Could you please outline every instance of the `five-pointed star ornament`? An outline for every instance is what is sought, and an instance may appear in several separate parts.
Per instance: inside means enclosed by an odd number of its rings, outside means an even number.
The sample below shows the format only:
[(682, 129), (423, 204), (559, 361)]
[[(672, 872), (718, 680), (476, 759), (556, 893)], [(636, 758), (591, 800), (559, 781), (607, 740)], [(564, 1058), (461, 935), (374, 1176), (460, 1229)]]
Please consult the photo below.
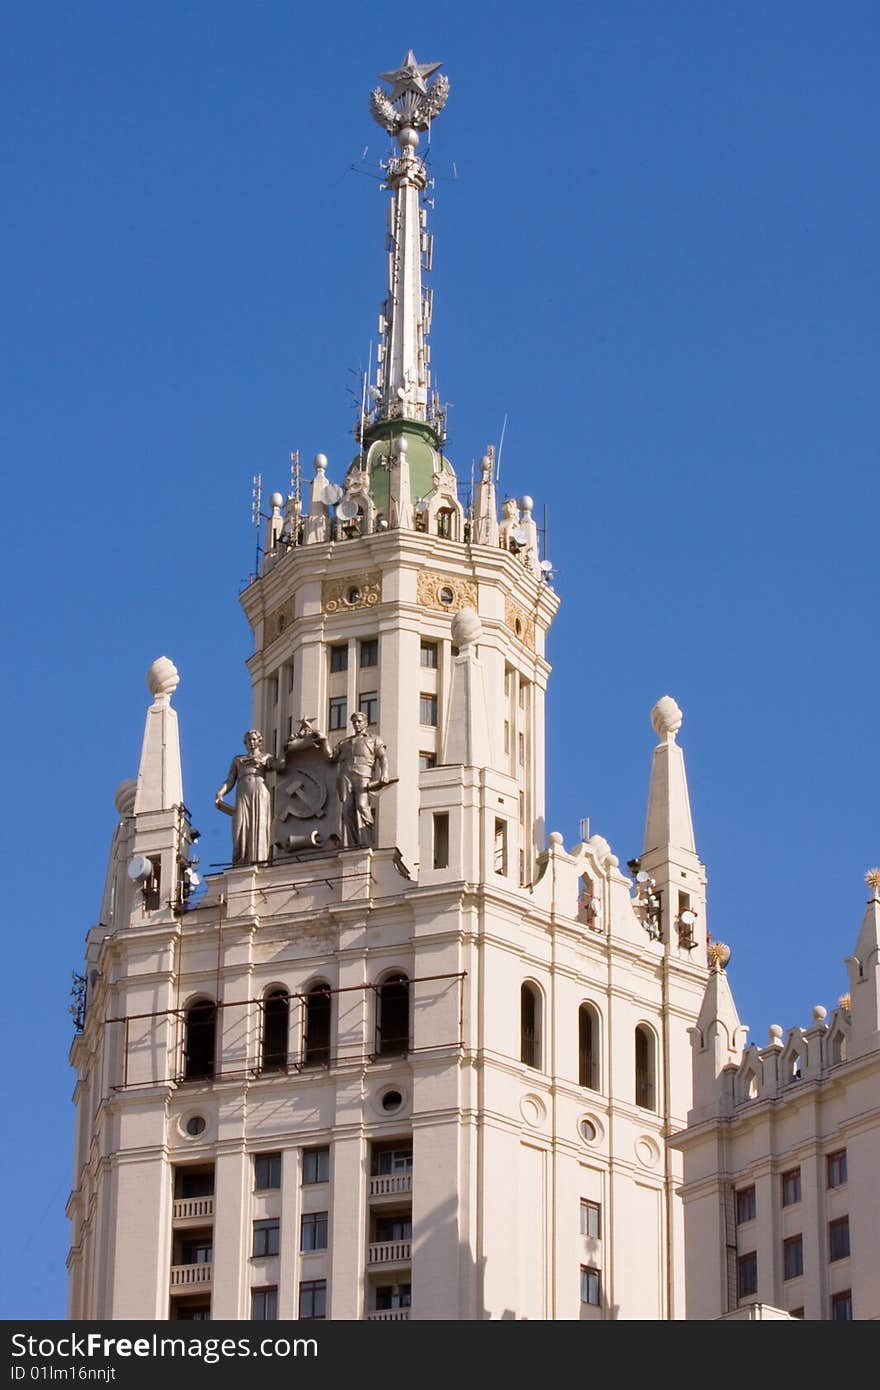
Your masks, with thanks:
[(410, 49), (398, 70), (379, 74), (380, 79), (393, 85), (390, 100), (395, 101), (399, 96), (408, 91), (414, 91), (425, 96), (427, 89), (425, 79), (429, 77), (442, 66), (442, 63), (419, 64), (415, 57), (414, 51)]

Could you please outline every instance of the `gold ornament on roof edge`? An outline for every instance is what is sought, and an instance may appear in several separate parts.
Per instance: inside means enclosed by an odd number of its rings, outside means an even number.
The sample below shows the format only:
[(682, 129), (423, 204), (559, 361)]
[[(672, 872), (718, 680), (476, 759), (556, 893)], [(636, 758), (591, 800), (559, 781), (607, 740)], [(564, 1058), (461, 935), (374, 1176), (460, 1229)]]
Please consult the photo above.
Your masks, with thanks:
[(708, 944), (707, 953), (709, 965), (714, 968), (723, 969), (729, 961), (731, 954), (730, 948), (727, 944), (720, 941), (714, 941)]
[(838, 1001), (839, 1007), (847, 1011), (851, 1011), (851, 996), (849, 993), (845, 993), (840, 996)]
[(873, 889), (875, 893), (880, 889), (880, 867), (873, 867), (865, 874), (865, 881), (867, 885)]

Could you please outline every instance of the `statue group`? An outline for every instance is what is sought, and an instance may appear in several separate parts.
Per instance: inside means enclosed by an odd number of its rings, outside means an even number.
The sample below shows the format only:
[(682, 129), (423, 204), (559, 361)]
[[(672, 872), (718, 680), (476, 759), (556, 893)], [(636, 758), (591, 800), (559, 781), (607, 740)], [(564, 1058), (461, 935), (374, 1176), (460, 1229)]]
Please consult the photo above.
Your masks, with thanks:
[[(387, 752), (379, 736), (369, 733), (367, 717), (359, 710), (351, 716), (352, 733), (332, 748), (324, 734), (311, 730), (308, 720), (302, 722), (296, 736), (289, 740), (282, 759), (264, 752), (262, 734), (253, 728), (244, 735), (245, 753), (233, 758), (228, 775), (214, 797), (217, 808), (232, 817), (233, 862), (235, 866), (267, 862), (274, 846), (283, 852), (322, 844), (325, 838), (353, 847), (370, 848), (374, 843), (375, 821), (370, 797), (389, 785)], [(277, 805), (274, 819), (268, 773), (278, 773), (276, 800), (285, 806)], [(286, 821), (292, 816), (301, 828), (301, 834), (289, 835)], [(223, 799), (235, 789), (234, 806)]]

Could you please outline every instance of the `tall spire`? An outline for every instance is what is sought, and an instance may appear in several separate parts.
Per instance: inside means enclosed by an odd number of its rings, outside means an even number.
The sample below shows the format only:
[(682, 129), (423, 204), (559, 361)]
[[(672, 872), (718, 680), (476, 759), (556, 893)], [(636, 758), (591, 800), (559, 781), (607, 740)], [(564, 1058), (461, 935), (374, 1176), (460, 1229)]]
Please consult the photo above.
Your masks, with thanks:
[(169, 702), (179, 682), (178, 672), (170, 660), (163, 655), (152, 664), (147, 674), (148, 687), (154, 699), (147, 713), (134, 805), (134, 814), (171, 809), (183, 803), (181, 766), (177, 714)]
[(670, 846), (694, 853), (695, 845), (683, 752), (676, 742), (676, 735), (682, 723), (682, 713), (676, 702), (667, 694), (652, 709), (652, 725), (660, 740), (654, 751), (650, 783), (644, 842), (645, 853), (663, 846)]
[(430, 350), (427, 343), (431, 317), (431, 290), (422, 290), (422, 267), (430, 269), (432, 239), (426, 230), (427, 208), (421, 205), (428, 180), (424, 162), (418, 157), (419, 132), (427, 129), (446, 103), (449, 89), (448, 78), (439, 74), (428, 86), (426, 81), (442, 64), (419, 64), (410, 49), (398, 70), (380, 74), (381, 79), (391, 84), (390, 94), (378, 86), (371, 95), (371, 112), (379, 124), (398, 140), (399, 153), (388, 162), (386, 182), (392, 194), (388, 210), (388, 293), (379, 322), (381, 338), (374, 395), (379, 420), (402, 418), (429, 422), (433, 413), (429, 405), (430, 371)]

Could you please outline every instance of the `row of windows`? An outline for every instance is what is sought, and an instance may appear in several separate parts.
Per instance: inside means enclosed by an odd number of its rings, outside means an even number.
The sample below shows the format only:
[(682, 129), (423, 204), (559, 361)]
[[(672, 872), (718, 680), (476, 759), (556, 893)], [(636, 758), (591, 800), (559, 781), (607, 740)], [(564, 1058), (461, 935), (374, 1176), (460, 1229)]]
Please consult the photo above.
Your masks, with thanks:
[[(409, 1050), (410, 1012), (410, 983), (406, 975), (398, 972), (387, 977), (383, 983), (374, 987), (376, 1001), (374, 1050), (376, 1055), (398, 1055)], [(199, 999), (185, 1010), (184, 1056), (183, 1079), (190, 1080), (210, 1078), (215, 1075), (217, 1006), (213, 1000)], [(303, 1000), (303, 1043), (298, 1065), (328, 1065), (331, 1059), (332, 1019), (332, 991), (327, 983), (319, 982), (311, 987)], [(263, 998), (261, 1009), (260, 1071), (286, 1071), (289, 1065), (290, 997), (285, 989), (274, 989)]]
[[(320, 1320), (326, 1318), (327, 1279), (315, 1280), (301, 1281), (299, 1287), (298, 1314), (299, 1320)], [(273, 1321), (278, 1319), (278, 1286), (272, 1286), (252, 1289), (251, 1320), (268, 1320)]]
[[(331, 696), (328, 705), (328, 727), (331, 732), (346, 729), (348, 720), (348, 703), (347, 696)], [(438, 697), (434, 694), (421, 693), (419, 697), (419, 722), (422, 727), (438, 727)], [(369, 691), (358, 695), (357, 711), (364, 714), (369, 725), (377, 725), (379, 721), (379, 696), (377, 691)]]
[[(376, 667), (379, 663), (379, 646), (378, 637), (359, 641), (358, 664), (360, 669)], [(329, 668), (331, 673), (346, 672), (349, 668), (349, 644), (331, 645), (329, 652)], [(439, 669), (439, 643), (422, 640), (420, 644), (420, 667), (427, 669)]]
[[(845, 1148), (827, 1155), (825, 1160), (826, 1186), (831, 1189), (847, 1184), (847, 1153)], [(782, 1173), (780, 1178), (781, 1196), (781, 1206), (786, 1207), (799, 1203), (802, 1199), (801, 1170), (799, 1166)], [(754, 1183), (736, 1190), (736, 1224), (742, 1224), (754, 1219), (757, 1213), (756, 1190)]]
[[(305, 1213), (301, 1216), (299, 1248), (301, 1252), (312, 1252), (328, 1249), (328, 1233), (329, 1213), (325, 1211)], [(270, 1218), (254, 1221), (253, 1226), (252, 1257), (257, 1257), (278, 1255), (280, 1250), (280, 1218)]]
[[(591, 1004), (581, 1004), (578, 1014), (578, 1084), (588, 1089), (600, 1090), (600, 1021), (598, 1011)], [(520, 1059), (525, 1065), (541, 1070), (543, 1063), (543, 999), (536, 986), (524, 982), (521, 988), (521, 1040)], [(641, 1108), (656, 1110), (656, 1042), (653, 1032), (646, 1026), (641, 1024), (636, 1027), (634, 1035), (635, 1101)]]
[[(834, 1262), (850, 1257), (850, 1236), (848, 1215), (828, 1222), (828, 1262)], [(786, 1281), (800, 1277), (804, 1274), (804, 1258), (803, 1235), (799, 1233), (786, 1238), (783, 1242), (783, 1278)], [(757, 1253), (753, 1251), (739, 1256), (737, 1267), (738, 1297), (744, 1298), (757, 1293)]]

